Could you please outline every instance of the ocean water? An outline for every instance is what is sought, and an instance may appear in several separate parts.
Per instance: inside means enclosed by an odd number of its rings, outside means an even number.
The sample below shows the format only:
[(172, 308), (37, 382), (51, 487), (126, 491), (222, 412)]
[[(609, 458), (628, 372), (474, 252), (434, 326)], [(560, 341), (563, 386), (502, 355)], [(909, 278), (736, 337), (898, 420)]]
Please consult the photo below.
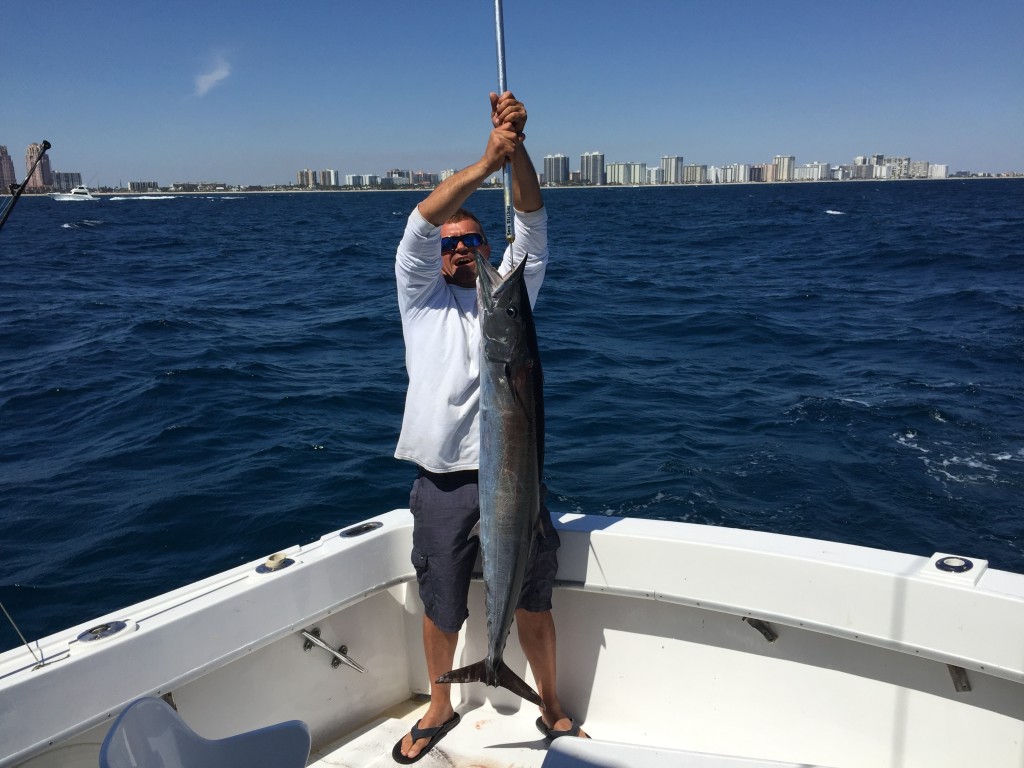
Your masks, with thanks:
[[(992, 567), (1024, 573), (1024, 181), (950, 181), (547, 190), (553, 259), (535, 312), (546, 377), (547, 481), (552, 511), (679, 520), (808, 536), (923, 555), (941, 551), (989, 559)], [(394, 252), (407, 215), (422, 193), (376, 193), (157, 196), (75, 204), (23, 197), (0, 239), (0, 598), (29, 638), (39, 637), (407, 503), (414, 468), (393, 458), (406, 382), (393, 275)], [(502, 228), (501, 193), (477, 192), (469, 203), (497, 238)], [(17, 635), (2, 623), (0, 649), (17, 645)]]

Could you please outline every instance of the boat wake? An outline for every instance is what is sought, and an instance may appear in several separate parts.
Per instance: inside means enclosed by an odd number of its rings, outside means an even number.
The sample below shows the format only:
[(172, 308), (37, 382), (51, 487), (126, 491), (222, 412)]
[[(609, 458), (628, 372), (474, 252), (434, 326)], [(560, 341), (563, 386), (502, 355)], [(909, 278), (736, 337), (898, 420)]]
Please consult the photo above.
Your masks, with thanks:
[(829, 215), (846, 215), (845, 212), (840, 211), (831, 209), (827, 209), (826, 208), (825, 213)]
[(177, 196), (169, 195), (132, 195), (130, 196), (115, 196), (108, 198), (112, 201), (143, 200), (162, 200), (177, 199)]

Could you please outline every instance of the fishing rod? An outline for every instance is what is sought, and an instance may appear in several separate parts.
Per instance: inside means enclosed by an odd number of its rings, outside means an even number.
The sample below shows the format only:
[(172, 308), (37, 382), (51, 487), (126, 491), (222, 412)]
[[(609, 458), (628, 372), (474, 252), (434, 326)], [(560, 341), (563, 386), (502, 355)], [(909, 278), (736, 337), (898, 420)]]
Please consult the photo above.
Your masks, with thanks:
[(25, 181), (20, 185), (12, 184), (11, 189), (12, 197), (0, 218), (0, 230), (1, 230), (12, 212), (15, 205), (22, 194), (29, 180), (45, 154), (52, 146), (46, 139), (41, 142), (42, 150), (36, 158), (35, 161), (25, 177)]
[[(495, 0), (495, 19), (498, 75), (499, 87), (498, 85), (499, 96), (507, 90), (502, 0)], [(515, 238), (513, 223), (513, 203), (511, 165), (509, 161), (503, 165), (502, 173), (503, 177), (505, 216), (505, 236), (508, 243), (513, 243)]]

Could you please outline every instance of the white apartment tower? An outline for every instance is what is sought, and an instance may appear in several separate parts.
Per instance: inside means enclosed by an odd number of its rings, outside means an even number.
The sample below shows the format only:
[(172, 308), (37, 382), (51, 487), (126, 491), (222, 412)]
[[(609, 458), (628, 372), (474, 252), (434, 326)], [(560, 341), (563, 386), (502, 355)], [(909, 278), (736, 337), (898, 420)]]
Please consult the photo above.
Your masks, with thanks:
[(773, 162), (776, 169), (775, 180), (780, 182), (785, 181), (790, 181), (794, 180), (795, 168), (795, 156), (775, 156)]
[(681, 156), (663, 156), (660, 163), (660, 167), (662, 175), (662, 183), (669, 184), (682, 184), (684, 179), (684, 158)]
[(683, 183), (696, 183), (703, 184), (708, 182), (708, 167), (704, 165), (691, 164), (684, 167), (683, 174)]
[(606, 166), (606, 184), (637, 185), (647, 183), (647, 168), (646, 163), (638, 163), (626, 162), (624, 163), (613, 163)]
[(543, 175), (546, 184), (563, 184), (569, 182), (569, 162), (568, 157), (560, 154), (545, 156)]
[(596, 185), (600, 185), (604, 183), (605, 171), (605, 159), (603, 153), (595, 152), (585, 153), (581, 156), (581, 179), (584, 184)]

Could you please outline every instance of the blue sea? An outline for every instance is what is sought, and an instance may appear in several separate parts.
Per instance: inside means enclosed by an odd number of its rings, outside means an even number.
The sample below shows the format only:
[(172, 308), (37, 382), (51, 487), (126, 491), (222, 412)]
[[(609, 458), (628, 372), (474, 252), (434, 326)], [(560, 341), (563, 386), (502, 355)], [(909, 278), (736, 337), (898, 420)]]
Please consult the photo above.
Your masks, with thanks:
[[(995, 568), (1024, 571), (1024, 180), (987, 180), (546, 190), (553, 258), (535, 311), (546, 379), (547, 453), (545, 474), (551, 511), (666, 519), (808, 536), (923, 555), (941, 551), (988, 559)], [(28, 638), (39, 637), (388, 510), (406, 506), (414, 469), (393, 458), (407, 384), (392, 262), (407, 215), (423, 192), (121, 197), (83, 204), (22, 197), (0, 239), (0, 598)], [(504, 224), (501, 193), (481, 190), (469, 201), (497, 240)], [(0, 648), (20, 642), (6, 622), (0, 624)]]

